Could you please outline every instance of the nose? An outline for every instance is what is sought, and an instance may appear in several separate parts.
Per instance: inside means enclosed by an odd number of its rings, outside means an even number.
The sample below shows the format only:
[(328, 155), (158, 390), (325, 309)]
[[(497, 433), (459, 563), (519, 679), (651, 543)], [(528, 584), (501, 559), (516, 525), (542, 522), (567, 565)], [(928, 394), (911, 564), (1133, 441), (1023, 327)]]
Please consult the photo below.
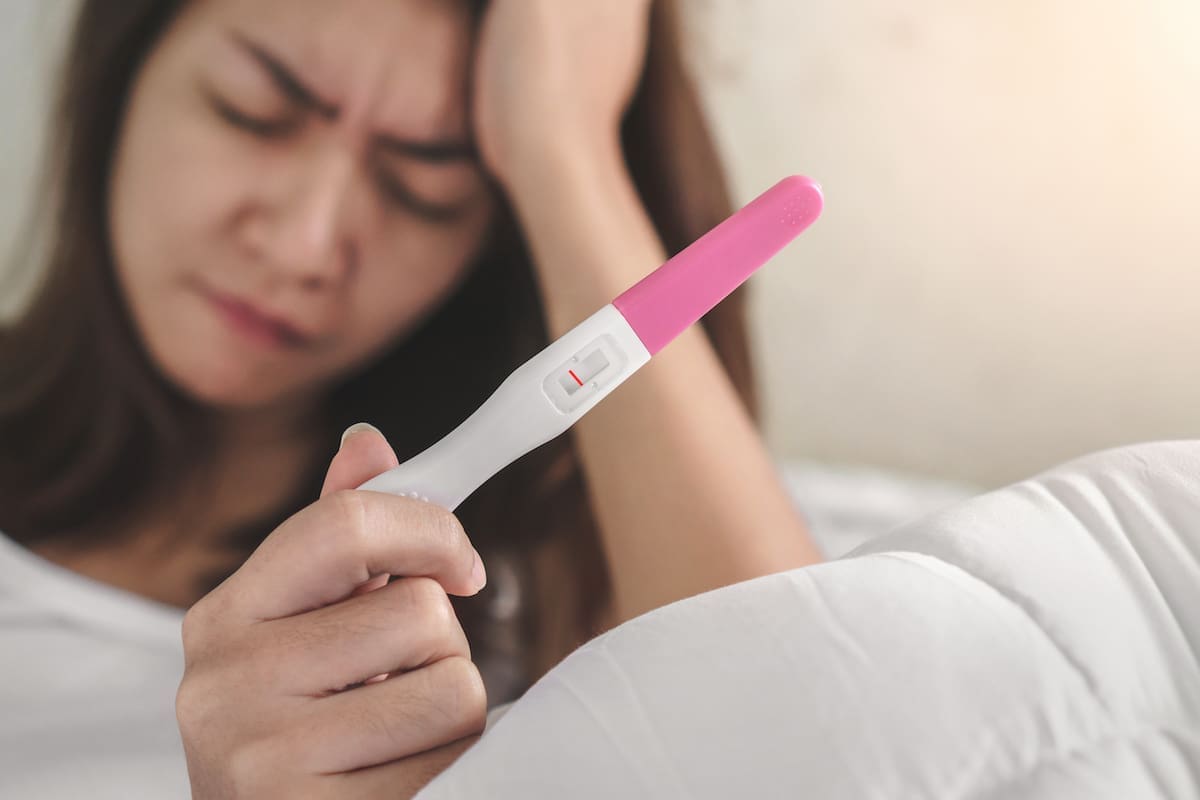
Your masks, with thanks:
[(248, 234), (254, 252), (276, 276), (294, 281), (305, 289), (318, 290), (334, 285), (345, 279), (354, 266), (355, 254), (352, 235), (347, 224), (348, 208), (353, 188), (355, 165), (351, 156), (333, 147), (319, 153), (310, 153), (281, 168), (266, 185), (259, 187), (261, 200), (251, 216)]

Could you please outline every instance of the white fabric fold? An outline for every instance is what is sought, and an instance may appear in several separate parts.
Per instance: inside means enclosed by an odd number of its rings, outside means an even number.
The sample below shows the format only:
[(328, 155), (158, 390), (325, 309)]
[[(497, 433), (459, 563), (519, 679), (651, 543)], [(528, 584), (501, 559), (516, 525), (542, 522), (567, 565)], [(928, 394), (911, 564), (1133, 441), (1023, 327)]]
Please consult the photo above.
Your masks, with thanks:
[(740, 584), (683, 601), (630, 621), (578, 650), (531, 689), (458, 763), (427, 787), (421, 798), (724, 798), (732, 796), (850, 798), (1196, 798), (1200, 787), (1200, 442), (1146, 445), (1098, 454), (997, 492), (967, 501), (866, 545), (839, 561)]

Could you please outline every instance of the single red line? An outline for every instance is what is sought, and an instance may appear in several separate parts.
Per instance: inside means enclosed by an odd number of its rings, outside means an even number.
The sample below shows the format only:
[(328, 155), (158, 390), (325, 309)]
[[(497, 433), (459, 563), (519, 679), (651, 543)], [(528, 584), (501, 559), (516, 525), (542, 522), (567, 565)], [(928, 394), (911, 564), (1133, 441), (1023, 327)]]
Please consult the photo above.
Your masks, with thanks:
[(569, 370), (570, 376), (576, 381), (579, 386), (583, 386), (583, 382), (579, 378), (574, 372), (573, 370)]

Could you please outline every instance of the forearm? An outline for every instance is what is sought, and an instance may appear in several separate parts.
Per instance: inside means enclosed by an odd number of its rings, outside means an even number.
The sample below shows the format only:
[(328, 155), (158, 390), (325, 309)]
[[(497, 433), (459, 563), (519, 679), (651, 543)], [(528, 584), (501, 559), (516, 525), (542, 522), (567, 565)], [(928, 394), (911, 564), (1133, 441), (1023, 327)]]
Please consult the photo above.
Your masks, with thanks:
[[(669, 602), (729, 583), (817, 561), (817, 552), (790, 501), (752, 423), (703, 332), (692, 327), (575, 426), (574, 431), (613, 578), (617, 618), (625, 619)], [(560, 335), (661, 263), (666, 255), (639, 201), (614, 145), (595, 157), (548, 153), (539, 167), (536, 183), (511, 192), (531, 244), (551, 336)]]

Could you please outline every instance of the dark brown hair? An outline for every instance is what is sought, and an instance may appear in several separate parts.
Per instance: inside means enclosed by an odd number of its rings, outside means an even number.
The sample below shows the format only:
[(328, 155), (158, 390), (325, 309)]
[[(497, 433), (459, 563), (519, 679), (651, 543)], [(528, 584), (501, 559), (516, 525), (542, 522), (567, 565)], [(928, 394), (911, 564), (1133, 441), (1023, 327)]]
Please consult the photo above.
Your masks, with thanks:
[[(88, 544), (118, 540), (129, 510), (178, 490), (204, 448), (212, 414), (175, 388), (154, 368), (136, 333), (115, 280), (107, 223), (108, 181), (121, 120), (139, 67), (182, 6), (182, 0), (84, 0), (62, 74), (46, 187), (52, 193), (42, 278), (30, 305), (0, 337), (0, 529), (27, 546), (60, 538)], [(340, 429), (361, 419), (373, 422), (385, 432), (403, 462), (464, 419), (514, 367), (546, 343), (528, 250), (507, 209), (466, 282), (418, 330), (330, 393), (323, 415), (331, 451), (316, 460), (288, 506), (233, 533), (248, 553), (281, 520), (314, 499)], [(497, 653), (520, 667), (508, 678), (514, 691), (593, 631), (609, 597), (608, 578), (571, 437), (560, 437), (502, 472), (459, 508), (459, 516), (491, 568), (493, 581), (482, 597), (458, 607), (482, 666)], [(684, 64), (675, 3), (653, 5), (646, 68), (622, 128), (626, 160), (637, 187), (667, 251), (676, 252), (726, 216), (731, 210), (715, 150)], [(708, 315), (703, 326), (748, 408), (756, 409), (740, 291)], [(569, 576), (557, 582), (534, 579), (539, 563), (543, 572)], [(558, 608), (558, 624), (538, 616), (539, 608)], [(515, 590), (525, 597), (514, 617), (510, 595)], [(446, 374), (445, 363), (469, 366)]]

